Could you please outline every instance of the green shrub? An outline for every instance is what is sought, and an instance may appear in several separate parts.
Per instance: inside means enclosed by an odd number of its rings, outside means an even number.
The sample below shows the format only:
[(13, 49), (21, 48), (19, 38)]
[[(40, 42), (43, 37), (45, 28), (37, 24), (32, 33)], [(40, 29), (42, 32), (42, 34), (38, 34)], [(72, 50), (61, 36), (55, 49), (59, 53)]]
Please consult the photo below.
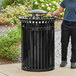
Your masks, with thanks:
[(29, 14), (28, 13), (27, 11), (32, 9), (29, 7), (27, 9), (26, 5), (17, 4), (19, 5), (17, 6), (10, 6), (8, 5), (4, 10), (3, 8), (3, 13), (6, 14), (7, 18), (7, 20), (6, 21), (9, 26), (13, 26), (16, 25), (19, 20), (20, 15), (21, 16), (25, 16)]
[(7, 24), (7, 15), (5, 14), (0, 13), (0, 25), (4, 25)]
[(5, 8), (8, 6), (6, 5), (12, 5), (13, 6), (19, 4), (24, 4), (26, 0), (1, 0), (1, 5), (4, 9)]
[(53, 11), (57, 9), (59, 5), (60, 1), (52, 0), (33, 0), (33, 9), (43, 9), (47, 11)]
[[(35, 9), (39, 9), (44, 10), (49, 12), (49, 11), (53, 12), (57, 10), (59, 8), (60, 4), (60, 2), (63, 0), (30, 0), (32, 1), (31, 4), (33, 11)], [(63, 12), (61, 13), (59, 14), (62, 15), (65, 13)]]
[(20, 54), (18, 46), (18, 43), (22, 42), (21, 41), (21, 30), (17, 28), (15, 30), (15, 28), (11, 30), (9, 30), (8, 29), (7, 34), (2, 34), (0, 37), (0, 56), (4, 58), (12, 59), (13, 60), (17, 59), (17, 58)]

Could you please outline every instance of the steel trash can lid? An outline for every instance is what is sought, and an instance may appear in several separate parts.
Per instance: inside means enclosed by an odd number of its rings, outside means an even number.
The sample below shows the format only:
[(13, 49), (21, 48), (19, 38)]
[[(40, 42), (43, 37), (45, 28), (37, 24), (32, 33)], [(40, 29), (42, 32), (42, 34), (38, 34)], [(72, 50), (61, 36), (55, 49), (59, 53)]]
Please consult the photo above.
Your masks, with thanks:
[(19, 19), (23, 22), (30, 20), (33, 21), (31, 20), (36, 21), (42, 21), (51, 20), (55, 20), (57, 18), (53, 17), (48, 17), (50, 18), (46, 17), (45, 17), (41, 15), (40, 16), (35, 14), (47, 14), (48, 12), (43, 10), (37, 9), (36, 10), (28, 11), (29, 14), (32, 14), (32, 16), (27, 16), (19, 17)]
[(37, 9), (37, 10), (28, 11), (29, 14), (46, 14), (48, 12), (46, 11)]

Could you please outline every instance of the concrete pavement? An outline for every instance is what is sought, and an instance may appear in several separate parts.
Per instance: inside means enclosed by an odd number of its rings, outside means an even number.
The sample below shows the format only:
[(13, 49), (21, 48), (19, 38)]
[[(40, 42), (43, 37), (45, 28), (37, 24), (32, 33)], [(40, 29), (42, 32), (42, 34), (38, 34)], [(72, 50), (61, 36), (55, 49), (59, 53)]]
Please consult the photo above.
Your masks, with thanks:
[(66, 67), (62, 68), (61, 69), (58, 65), (54, 68), (56, 69), (52, 71), (42, 72), (30, 72), (21, 70), (21, 63), (17, 63), (19, 64), (12, 64), (0, 65), (0, 76), (76, 76), (76, 69), (70, 69), (69, 65), (70, 67), (69, 63)]

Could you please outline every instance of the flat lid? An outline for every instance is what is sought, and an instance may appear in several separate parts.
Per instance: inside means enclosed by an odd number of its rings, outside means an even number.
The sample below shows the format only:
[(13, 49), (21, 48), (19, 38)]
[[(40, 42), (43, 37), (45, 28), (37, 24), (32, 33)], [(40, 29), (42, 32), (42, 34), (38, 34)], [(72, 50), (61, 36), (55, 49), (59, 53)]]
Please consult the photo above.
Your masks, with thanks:
[(38, 10), (34, 10), (27, 12), (30, 14), (46, 14), (47, 12), (46, 11), (37, 9)]

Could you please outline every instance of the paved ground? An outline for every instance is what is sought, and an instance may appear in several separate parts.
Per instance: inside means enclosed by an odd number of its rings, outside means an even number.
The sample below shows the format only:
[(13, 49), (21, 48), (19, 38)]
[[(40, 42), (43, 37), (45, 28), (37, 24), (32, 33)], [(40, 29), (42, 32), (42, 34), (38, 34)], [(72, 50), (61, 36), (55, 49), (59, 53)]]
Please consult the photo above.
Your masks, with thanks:
[(76, 76), (76, 69), (70, 69), (69, 64), (64, 68), (60, 68), (60, 67), (56, 65), (56, 69), (52, 71), (44, 72), (30, 72), (21, 70), (21, 64), (20, 63), (18, 64), (12, 64), (4, 65), (0, 65), (0, 76)]
[(61, 41), (60, 43), (61, 39), (61, 35), (60, 24), (59, 27), (54, 31), (56, 31), (55, 34), (55, 61), (56, 67), (54, 68), (57, 68), (53, 71), (46, 72), (42, 72), (36, 73), (38, 72), (32, 72), (22, 71), (21, 68), (21, 64), (20, 63), (18, 64), (10, 64), (4, 65), (0, 65), (0, 76), (76, 76), (76, 70), (74, 69), (70, 69), (70, 61), (71, 49), (71, 45), (69, 42), (68, 53), (68, 65), (64, 68), (60, 68), (59, 65), (61, 61)]

